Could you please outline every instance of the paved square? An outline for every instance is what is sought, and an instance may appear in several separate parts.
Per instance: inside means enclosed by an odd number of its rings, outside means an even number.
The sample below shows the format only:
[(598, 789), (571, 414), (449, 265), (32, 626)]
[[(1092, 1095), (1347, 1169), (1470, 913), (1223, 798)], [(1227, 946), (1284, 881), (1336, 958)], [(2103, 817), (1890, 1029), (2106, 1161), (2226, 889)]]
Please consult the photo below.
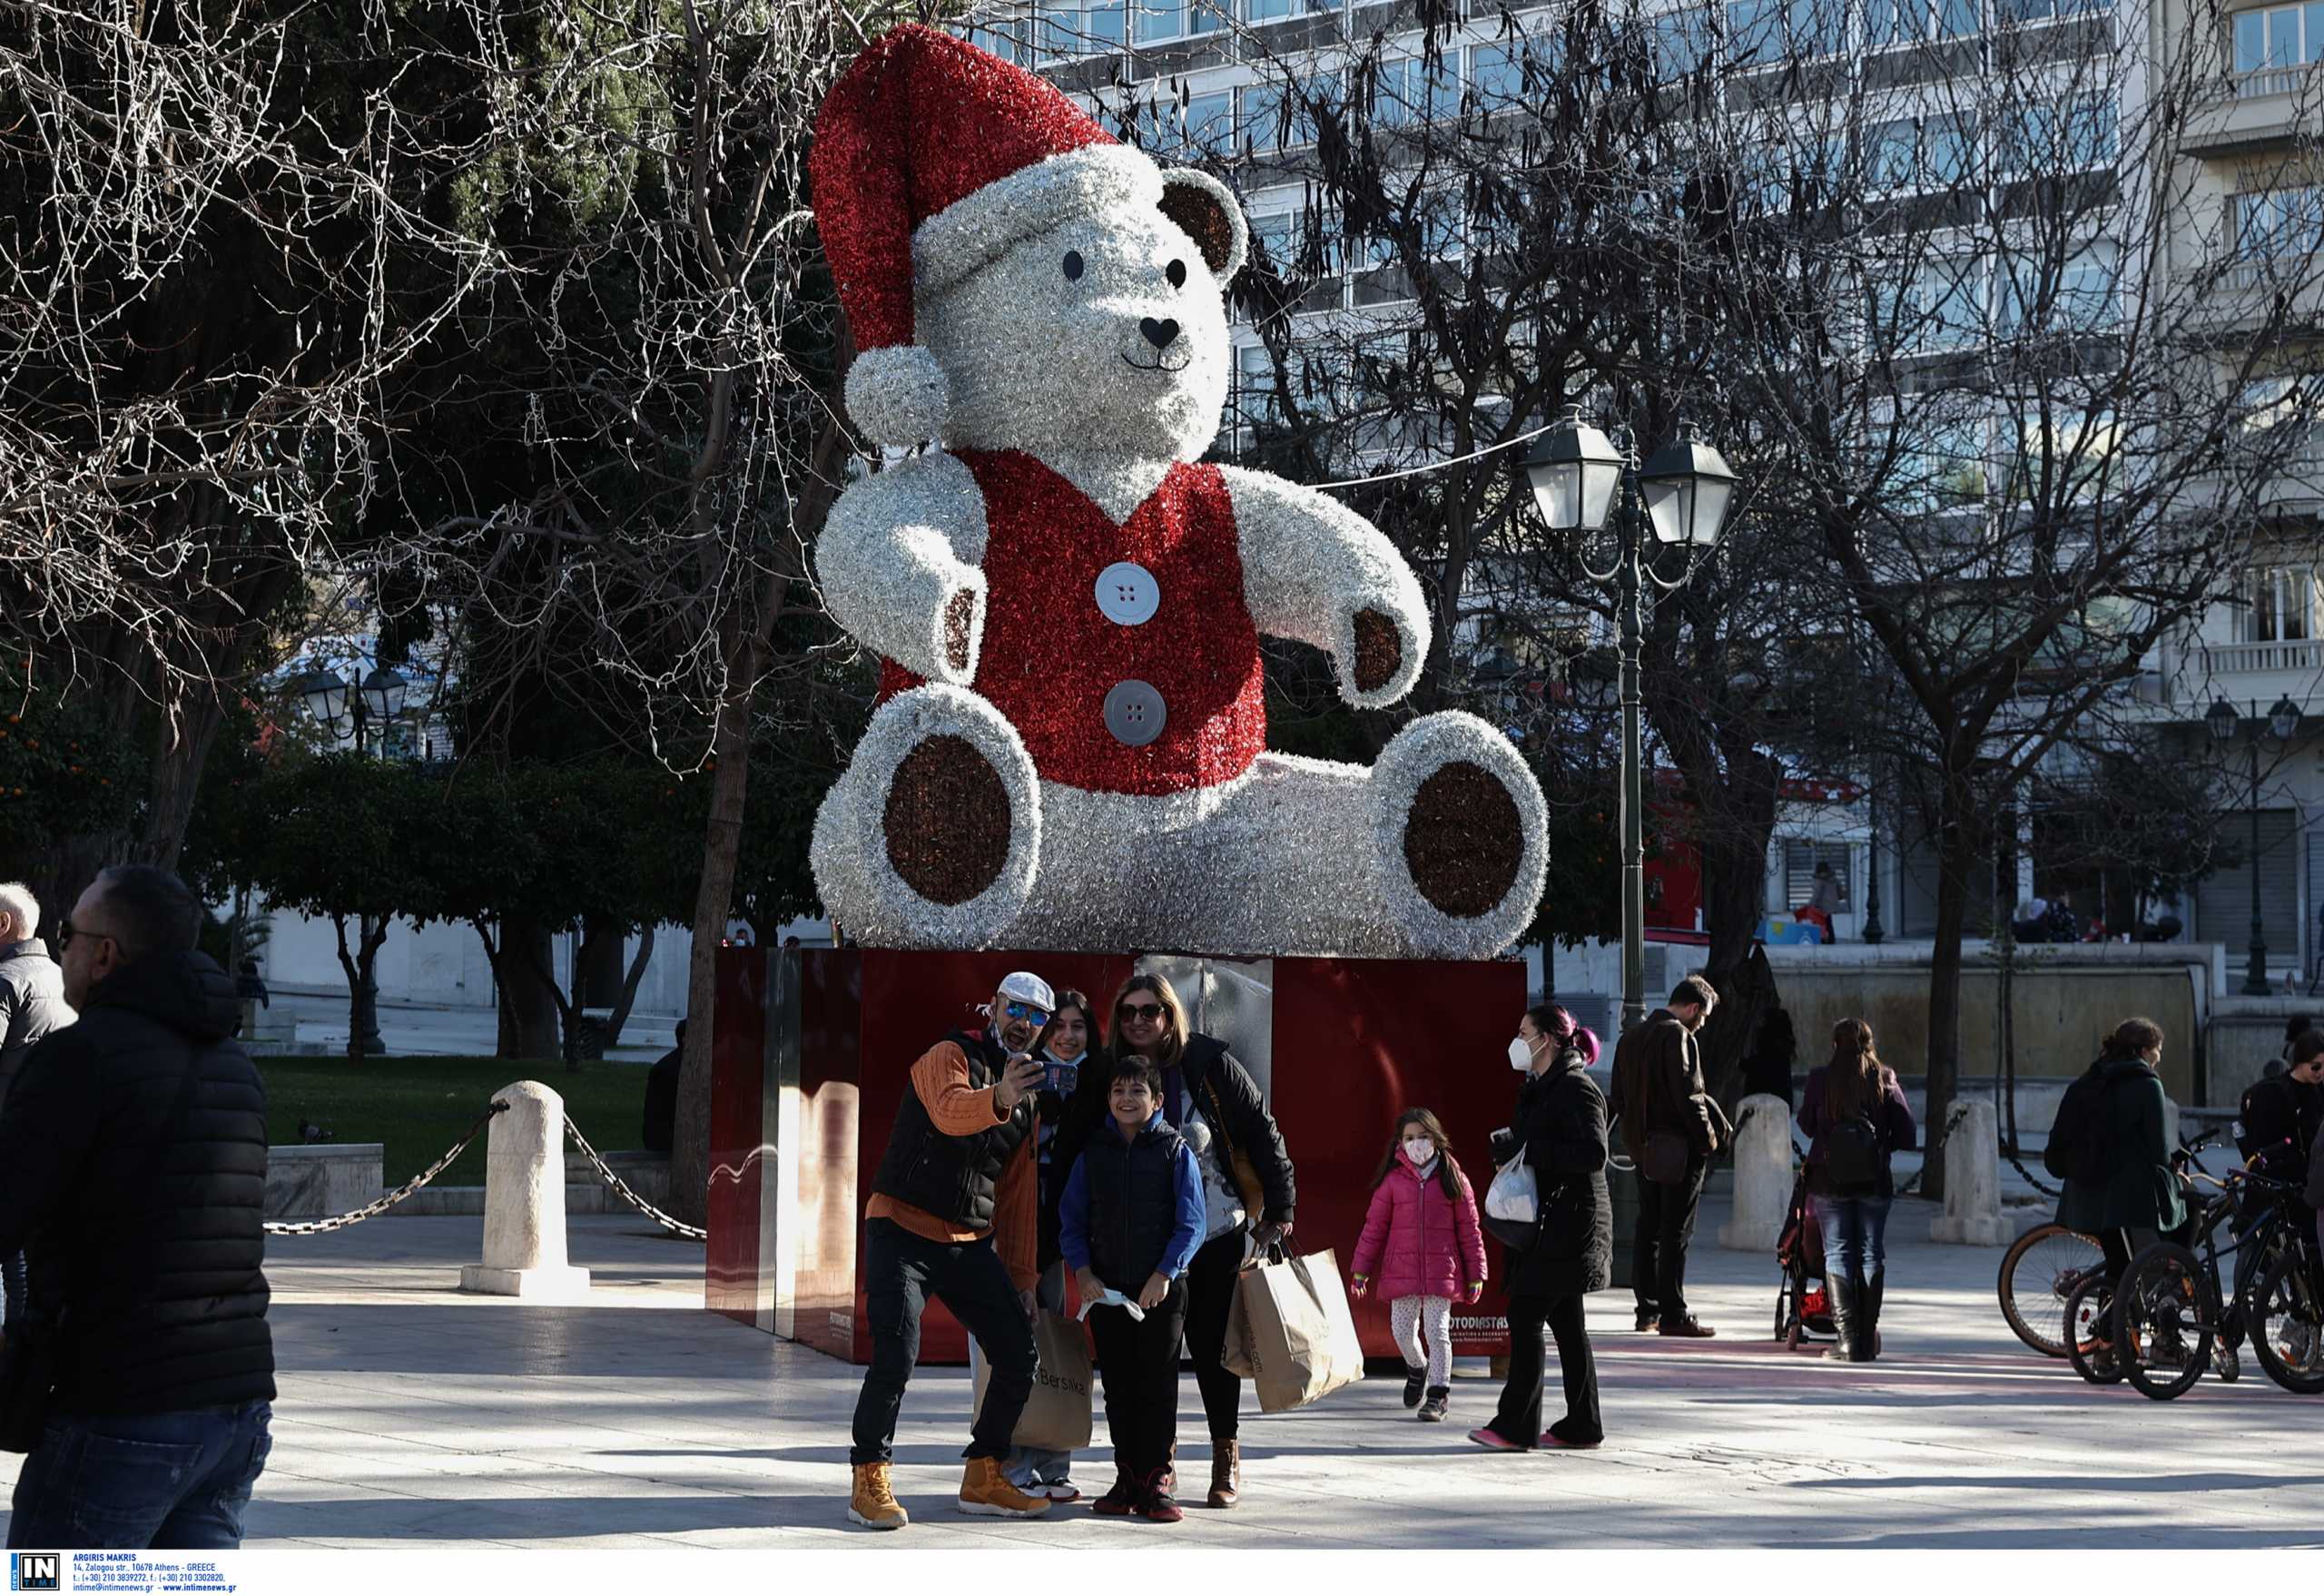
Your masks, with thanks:
[[(898, 1446), (898, 1490), (917, 1522), (899, 1534), (873, 1535), (846, 1523), (845, 1447), (858, 1372), (700, 1310), (702, 1249), (623, 1217), (576, 1217), (571, 1252), (598, 1282), (586, 1307), (461, 1296), (450, 1288), (480, 1244), (478, 1218), (379, 1218), (325, 1237), (278, 1239), (270, 1249), (280, 1375), (273, 1456), (249, 1517), (250, 1544), (351, 1547), (1110, 1546), (1125, 1541), (1251, 1548), (1772, 1544), (1944, 1547), (2094, 1546), (2275, 1547), (2324, 1544), (2313, 1498), (2321, 1401), (2280, 1392), (2251, 1364), (2233, 1387), (2208, 1378), (2176, 1404), (2152, 1404), (2123, 1385), (2100, 1391), (2018, 1345), (2000, 1320), (1992, 1286), (1999, 1252), (1926, 1244), (1927, 1204), (1897, 1208), (1881, 1363), (1854, 1367), (1786, 1353), (1769, 1340), (1774, 1271), (1769, 1258), (1717, 1248), (1720, 1214), (1706, 1205), (1692, 1267), (1697, 1309), (1722, 1335), (1693, 1345), (1634, 1335), (1623, 1292), (1590, 1299), (1610, 1443), (1594, 1454), (1487, 1455), (1462, 1438), (1490, 1414), (1496, 1389), (1480, 1363), (1456, 1378), (1451, 1423), (1423, 1426), (1400, 1405), (1396, 1380), (1371, 1380), (1302, 1414), (1262, 1419), (1246, 1398), (1247, 1493), (1232, 1513), (1192, 1510), (1178, 1527), (1094, 1519), (1080, 1506), (1028, 1523), (968, 1518), (951, 1511), (969, 1404), (965, 1371), (926, 1369), (911, 1388)], [(1206, 1477), (1206, 1445), (1191, 1377), (1181, 1387), (1182, 1463), (1191, 1483)], [(1078, 1473), (1087, 1490), (1110, 1481), (1101, 1448)]]

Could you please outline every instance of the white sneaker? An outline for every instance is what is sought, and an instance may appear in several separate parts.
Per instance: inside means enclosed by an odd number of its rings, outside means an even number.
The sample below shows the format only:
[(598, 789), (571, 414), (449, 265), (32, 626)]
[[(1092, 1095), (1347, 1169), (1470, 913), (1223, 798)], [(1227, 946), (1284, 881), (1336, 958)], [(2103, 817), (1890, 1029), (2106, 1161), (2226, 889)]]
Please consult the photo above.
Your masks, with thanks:
[(1050, 1500), (1060, 1502), (1071, 1502), (1079, 1500), (1081, 1493), (1077, 1486), (1068, 1480), (1059, 1480), (1044, 1483), (1035, 1488), (1040, 1492), (1045, 1493)]

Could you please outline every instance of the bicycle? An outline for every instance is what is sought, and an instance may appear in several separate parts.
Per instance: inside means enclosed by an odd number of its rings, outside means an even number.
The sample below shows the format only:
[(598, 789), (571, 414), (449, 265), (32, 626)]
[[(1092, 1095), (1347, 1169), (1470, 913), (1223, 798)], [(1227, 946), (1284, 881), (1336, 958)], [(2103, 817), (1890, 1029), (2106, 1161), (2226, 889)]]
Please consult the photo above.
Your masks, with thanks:
[[(2256, 1290), (2262, 1277), (2277, 1282), (2290, 1309), (2278, 1333), (2291, 1340), (2309, 1278), (2300, 1231), (2286, 1203), (2298, 1190), (2290, 1183), (2240, 1168), (2221, 1178), (2195, 1175), (2219, 1191), (2197, 1219), (2195, 1248), (2172, 1240), (2154, 1243), (2133, 1258), (2114, 1295), (2114, 1345), (2131, 1384), (2153, 1400), (2171, 1400), (2192, 1388), (2208, 1366), (2230, 1382), (2240, 1373), (2237, 1347), (2270, 1300)], [(2271, 1199), (2267, 1215), (2221, 1248), (2217, 1239), (2250, 1190), (2267, 1193)], [(2257, 1261), (2250, 1272), (2237, 1271), (2240, 1290), (2222, 1291), (2220, 1259), (2239, 1255)], [(2303, 1341), (2298, 1346), (2303, 1366), (2317, 1355)], [(2284, 1358), (2288, 1374), (2301, 1374)]]
[[(2126, 1378), (2124, 1362), (2114, 1355), (2118, 1337), (2115, 1282), (2105, 1272), (2103, 1248), (2097, 1239), (2052, 1225), (2045, 1230), (2074, 1238), (2083, 1251), (2068, 1251), (2072, 1262), (2059, 1265), (2053, 1289), (2063, 1299), (2059, 1349), (2083, 1380), (2095, 1384), (2113, 1384)], [(2206, 1133), (2191, 1144), (2184, 1141), (2171, 1156), (2171, 1169), (2185, 1184), (2191, 1168), (2209, 1177), (2201, 1162), (2201, 1154), (2218, 1140), (2217, 1131)], [(2013, 1284), (2014, 1259), (2004, 1257), (2003, 1281), (2005, 1287)], [(2021, 1328), (2021, 1339), (2046, 1351), (2042, 1340)], [(2011, 1297), (2004, 1296), (2004, 1315), (2008, 1317)], [(2043, 1236), (2038, 1229), (2019, 1243)], [(2099, 1256), (2087, 1259), (2088, 1251)]]
[[(1996, 1287), (2004, 1321), (2025, 1345), (2048, 1357), (2068, 1357), (2070, 1342), (2058, 1332), (2062, 1311), (2084, 1280), (2102, 1268), (2104, 1252), (2098, 1238), (2052, 1222), (2034, 1227), (2014, 1242), (2002, 1257)], [(2044, 1325), (2053, 1327), (2047, 1332), (2036, 1327)]]

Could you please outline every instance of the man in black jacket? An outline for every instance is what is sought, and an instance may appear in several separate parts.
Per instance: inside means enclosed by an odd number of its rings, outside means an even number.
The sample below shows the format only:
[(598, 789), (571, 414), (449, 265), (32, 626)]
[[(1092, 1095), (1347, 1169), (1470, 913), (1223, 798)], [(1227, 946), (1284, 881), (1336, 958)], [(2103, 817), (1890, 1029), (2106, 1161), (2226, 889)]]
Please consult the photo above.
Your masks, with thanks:
[(262, 1083), (246, 1053), (230, 1039), (238, 1011), (232, 979), (195, 947), (202, 911), (175, 875), (144, 865), (106, 870), (81, 898), (60, 935), (65, 996), (82, 1018), (43, 1041), (25, 1060), (0, 1119), (0, 1255), (25, 1246), (30, 1259), (30, 1308), (8, 1355), (53, 1359), (47, 1428), (19, 1472), (7, 1537), (10, 1547), (236, 1548), (242, 1516), (269, 1451), (273, 1376), (262, 1226), (267, 1148)]
[(1696, 1035), (1718, 1000), (1709, 980), (1692, 973), (1677, 983), (1667, 1004), (1623, 1036), (1614, 1056), (1610, 1108), (1619, 1118), (1626, 1148), (1637, 1167), (1640, 1200), (1636, 1222), (1632, 1270), (1638, 1331), (1658, 1330), (1662, 1335), (1698, 1338), (1716, 1334), (1694, 1316), (1686, 1305), (1683, 1285), (1687, 1256), (1709, 1160), (1723, 1143), (1727, 1121), (1706, 1089)]

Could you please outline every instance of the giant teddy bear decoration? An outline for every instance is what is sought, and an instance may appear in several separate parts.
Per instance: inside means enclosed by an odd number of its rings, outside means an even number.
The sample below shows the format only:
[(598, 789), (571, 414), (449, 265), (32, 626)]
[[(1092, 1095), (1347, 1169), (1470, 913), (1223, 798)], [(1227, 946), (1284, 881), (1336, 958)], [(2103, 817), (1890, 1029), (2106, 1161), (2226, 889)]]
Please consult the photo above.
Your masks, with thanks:
[(924, 948), (1157, 949), (1247, 955), (1491, 956), (1530, 924), (1546, 873), (1546, 809), (1537, 783), (1507, 738), (1471, 714), (1430, 714), (1402, 727), (1371, 768), (1266, 752), (1261, 634), (1305, 641), (1329, 653), (1346, 702), (1368, 709), (1405, 696), (1430, 646), (1430, 621), (1417, 581), (1377, 529), (1329, 498), (1268, 474), (1199, 461), (1219, 427), (1232, 355), (1224, 292), (1247, 254), (1247, 227), (1225, 185), (1118, 143), (1054, 85), (939, 31), (910, 24), (881, 36), (839, 79), (820, 112), (811, 173), (817, 222), (858, 348), (844, 395), (854, 423), (881, 446), (939, 445), (851, 484), (822, 534), (816, 565), (831, 614), (883, 661), (882, 704), (815, 821), (812, 864), (831, 916), (865, 944)]

